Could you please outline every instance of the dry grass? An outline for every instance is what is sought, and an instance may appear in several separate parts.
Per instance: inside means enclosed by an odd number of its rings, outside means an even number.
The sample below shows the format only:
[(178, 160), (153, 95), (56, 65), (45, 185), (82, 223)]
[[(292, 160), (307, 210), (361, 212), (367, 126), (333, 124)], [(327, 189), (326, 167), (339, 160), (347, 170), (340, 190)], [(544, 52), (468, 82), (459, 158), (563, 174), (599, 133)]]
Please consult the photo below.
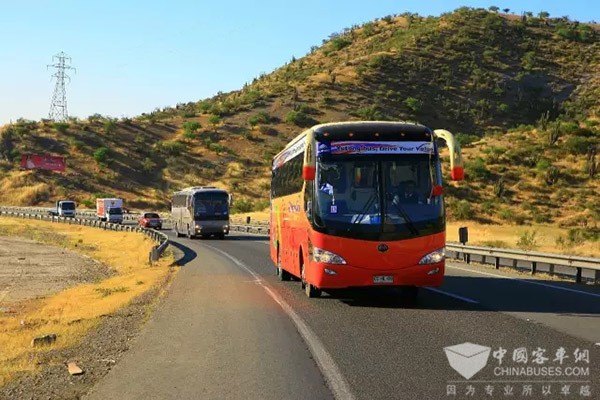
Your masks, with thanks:
[[(36, 370), (36, 354), (53, 349), (66, 348), (78, 342), (88, 331), (99, 323), (101, 317), (112, 313), (131, 302), (134, 298), (165, 281), (171, 272), (172, 258), (166, 257), (151, 267), (148, 263), (148, 253), (153, 245), (152, 241), (140, 234), (120, 232), (102, 231), (87, 227), (53, 224), (47, 222), (6, 219), (2, 218), (0, 222), (0, 233), (31, 237), (31, 232), (37, 232), (36, 236), (57, 239), (59, 244), (79, 251), (109, 265), (115, 270), (117, 275), (95, 284), (81, 284), (44, 299), (32, 300), (15, 315), (0, 315), (0, 386), (16, 373)], [(43, 348), (31, 348), (31, 341), (34, 336), (55, 333), (58, 338), (53, 345)]]
[(270, 215), (269, 210), (265, 210), (263, 211), (255, 212), (243, 213), (232, 215), (232, 221), (238, 223), (245, 223), (247, 217), (250, 216), (252, 221), (269, 221), (270, 217)]
[(458, 228), (464, 226), (468, 227), (469, 233), (469, 245), (490, 245), (495, 247), (518, 248), (517, 243), (524, 232), (536, 232), (535, 240), (537, 244), (532, 250), (536, 251), (563, 254), (579, 255), (593, 257), (597, 257), (600, 252), (600, 242), (586, 242), (578, 246), (574, 246), (568, 249), (562, 249), (556, 245), (556, 240), (567, 235), (568, 229), (545, 225), (536, 225), (528, 227), (519, 227), (508, 225), (487, 225), (470, 222), (448, 222), (447, 227), (447, 241), (458, 242)]
[(4, 177), (0, 182), (0, 203), (5, 204), (10, 204), (33, 205), (46, 201), (52, 196), (52, 189), (47, 183), (41, 182), (37, 182), (35, 177), (31, 171), (18, 171)]

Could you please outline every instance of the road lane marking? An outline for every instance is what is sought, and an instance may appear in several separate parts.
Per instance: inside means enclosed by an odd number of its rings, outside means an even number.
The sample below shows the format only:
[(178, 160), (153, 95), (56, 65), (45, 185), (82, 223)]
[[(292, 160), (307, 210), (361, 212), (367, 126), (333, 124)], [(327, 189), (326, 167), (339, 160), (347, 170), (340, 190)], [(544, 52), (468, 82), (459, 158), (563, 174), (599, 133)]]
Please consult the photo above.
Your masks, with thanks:
[(258, 284), (262, 286), (267, 293), (275, 302), (279, 304), (284, 311), (293, 322), (301, 336), (307, 345), (317, 364), (330, 388), (335, 399), (342, 400), (354, 400), (355, 398), (350, 389), (349, 385), (336, 364), (333, 358), (327, 351), (317, 336), (308, 325), (292, 308), (283, 298), (270, 288), (262, 278), (253, 270), (243, 262), (223, 251), (207, 244), (205, 246), (227, 258), (239, 267), (243, 269), (253, 276)]
[(479, 304), (479, 301), (475, 300), (465, 297), (451, 293), (440, 290), (435, 288), (427, 287), (423, 287), (423, 289), (424, 289), (438, 293), (466, 302), (474, 304)]
[(484, 275), (505, 279), (514, 280), (522, 283), (541, 286), (564, 291), (600, 298), (600, 294), (592, 293), (569, 288), (554, 285), (545, 283), (527, 280), (521, 278), (505, 276), (491, 273), (478, 271), (455, 266), (447, 265), (446, 267), (474, 273)]

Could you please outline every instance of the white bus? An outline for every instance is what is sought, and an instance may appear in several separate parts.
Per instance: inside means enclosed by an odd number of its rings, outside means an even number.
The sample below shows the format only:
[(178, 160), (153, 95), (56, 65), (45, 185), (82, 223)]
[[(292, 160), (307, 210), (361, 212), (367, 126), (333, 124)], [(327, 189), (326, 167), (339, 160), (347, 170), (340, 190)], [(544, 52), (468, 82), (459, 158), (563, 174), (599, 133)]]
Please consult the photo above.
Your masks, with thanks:
[(231, 201), (231, 196), (227, 191), (213, 187), (190, 187), (174, 193), (171, 204), (171, 216), (173, 225), (173, 229), (177, 237), (186, 236), (191, 239), (198, 237), (207, 238), (213, 235), (223, 240), (229, 232), (230, 223), (229, 216), (229, 208)]

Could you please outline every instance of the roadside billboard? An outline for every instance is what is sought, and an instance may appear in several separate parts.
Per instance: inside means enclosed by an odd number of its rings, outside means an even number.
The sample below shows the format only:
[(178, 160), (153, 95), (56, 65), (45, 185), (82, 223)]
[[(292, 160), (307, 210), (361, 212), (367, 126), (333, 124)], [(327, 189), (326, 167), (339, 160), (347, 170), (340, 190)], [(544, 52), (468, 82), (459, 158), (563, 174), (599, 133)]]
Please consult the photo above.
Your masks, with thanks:
[(55, 171), (64, 172), (66, 167), (66, 162), (65, 157), (40, 154), (22, 154), (21, 159), (21, 169), (39, 169)]

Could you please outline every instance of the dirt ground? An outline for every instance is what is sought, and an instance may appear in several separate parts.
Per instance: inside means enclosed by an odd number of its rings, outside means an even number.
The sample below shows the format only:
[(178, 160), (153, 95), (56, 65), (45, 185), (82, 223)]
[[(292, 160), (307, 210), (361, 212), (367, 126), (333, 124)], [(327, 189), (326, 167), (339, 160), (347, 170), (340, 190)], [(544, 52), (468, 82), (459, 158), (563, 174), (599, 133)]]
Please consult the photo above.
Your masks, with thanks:
[[(0, 387), (0, 399), (29, 400), (45, 399), (54, 400), (81, 400), (92, 386), (101, 378), (108, 373), (135, 341), (140, 328), (153, 312), (173, 275), (169, 274), (155, 286), (115, 313), (103, 316), (98, 326), (92, 330), (75, 346), (40, 354), (36, 363), (42, 367), (35, 373), (22, 373), (5, 385)], [(11, 307), (17, 309), (24, 299), (39, 296), (47, 295), (74, 284), (102, 280), (111, 274), (110, 269), (98, 262), (61, 248), (37, 243), (30, 240), (0, 237), (0, 284), (5, 297), (4, 306), (0, 301), (0, 312), (10, 312)], [(74, 360), (84, 371), (83, 375), (72, 376), (68, 374), (66, 364)], [(176, 260), (183, 255), (176, 251)], [(8, 298), (13, 304), (8, 304)]]
[(96, 282), (110, 276), (111, 272), (108, 267), (89, 258), (63, 248), (42, 244), (22, 238), (0, 237), (0, 312), (10, 312), (10, 305), (26, 300), (46, 296), (60, 291), (75, 284)]

